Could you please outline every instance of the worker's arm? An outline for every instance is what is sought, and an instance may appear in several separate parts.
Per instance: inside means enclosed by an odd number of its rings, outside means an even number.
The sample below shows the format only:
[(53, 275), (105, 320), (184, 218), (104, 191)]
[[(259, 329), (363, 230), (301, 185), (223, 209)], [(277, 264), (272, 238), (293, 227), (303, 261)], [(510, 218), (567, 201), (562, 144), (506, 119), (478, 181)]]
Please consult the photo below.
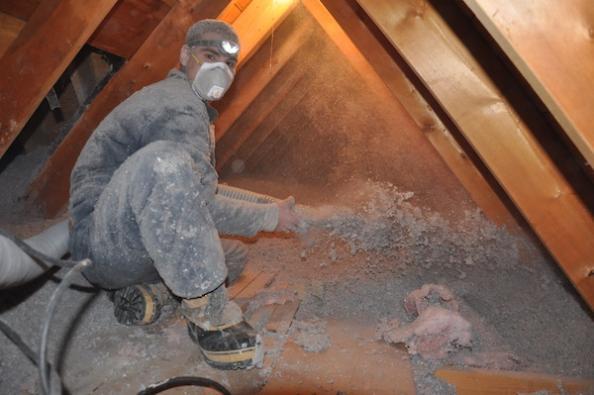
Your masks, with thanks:
[(256, 235), (259, 231), (275, 231), (279, 222), (279, 206), (275, 203), (256, 203), (230, 198), (217, 193), (214, 199), (209, 205), (210, 212), (218, 231), (223, 234), (251, 237)]

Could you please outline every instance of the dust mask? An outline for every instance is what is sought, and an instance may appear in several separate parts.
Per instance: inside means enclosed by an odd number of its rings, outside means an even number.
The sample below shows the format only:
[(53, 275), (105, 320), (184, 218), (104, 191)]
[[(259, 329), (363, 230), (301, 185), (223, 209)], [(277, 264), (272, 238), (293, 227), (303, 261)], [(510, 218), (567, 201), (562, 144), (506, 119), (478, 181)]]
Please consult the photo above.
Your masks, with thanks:
[(203, 100), (208, 101), (215, 101), (221, 99), (229, 88), (234, 78), (234, 74), (225, 62), (203, 62), (198, 70), (192, 83), (192, 88), (197, 95)]

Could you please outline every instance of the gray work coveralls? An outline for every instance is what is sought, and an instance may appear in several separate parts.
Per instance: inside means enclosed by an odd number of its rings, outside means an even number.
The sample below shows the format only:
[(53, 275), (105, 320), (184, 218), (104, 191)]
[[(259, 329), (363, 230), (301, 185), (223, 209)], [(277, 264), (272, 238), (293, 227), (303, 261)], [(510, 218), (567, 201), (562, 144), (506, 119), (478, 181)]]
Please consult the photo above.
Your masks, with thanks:
[(135, 93), (113, 110), (98, 126), (81, 153), (71, 175), (69, 214), (71, 219), (72, 233), (70, 248), (75, 259), (91, 258), (94, 264), (84, 272), (88, 280), (102, 288), (115, 289), (134, 284), (163, 280), (173, 293), (184, 298), (199, 297), (219, 287), (228, 275), (219, 234), (252, 236), (261, 231), (273, 231), (278, 222), (278, 208), (275, 204), (249, 203), (217, 194), (218, 177), (214, 167), (214, 137), (210, 132), (209, 108), (194, 93), (184, 72), (172, 70), (167, 78)]

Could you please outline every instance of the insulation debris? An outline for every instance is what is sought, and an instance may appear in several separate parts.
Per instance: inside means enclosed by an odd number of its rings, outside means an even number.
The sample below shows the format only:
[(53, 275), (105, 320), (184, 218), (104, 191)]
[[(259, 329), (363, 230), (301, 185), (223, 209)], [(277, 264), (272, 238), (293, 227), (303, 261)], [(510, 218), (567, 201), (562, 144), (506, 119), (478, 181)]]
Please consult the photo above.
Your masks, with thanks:
[(313, 319), (306, 321), (294, 321), (291, 328), (291, 333), (290, 335), (293, 341), (300, 346), (307, 352), (322, 352), (330, 347), (330, 339), (327, 330), (327, 326), (326, 322), (319, 319)]
[(419, 315), (411, 324), (402, 325), (398, 320), (382, 321), (378, 329), (378, 338), (390, 343), (404, 343), (411, 355), (420, 355), (423, 359), (438, 360), (447, 357), (449, 353), (463, 347), (470, 347), (472, 338), (471, 325), (458, 311), (458, 305), (454, 298), (454, 294), (442, 285), (426, 284), (424, 286), (410, 293), (405, 299), (405, 308), (408, 314)]
[(404, 306), (407, 313), (415, 316), (419, 315), (431, 305), (439, 305), (453, 311), (459, 311), (458, 304), (454, 297), (453, 293), (445, 287), (441, 285), (431, 284), (425, 284), (420, 288), (410, 293), (405, 299)]
[(262, 291), (255, 296), (248, 304), (244, 312), (245, 316), (251, 316), (255, 311), (264, 306), (276, 304), (281, 305), (290, 302), (296, 301), (298, 298), (298, 292), (294, 290), (286, 289), (280, 290), (268, 290)]
[(430, 306), (423, 311), (416, 320), (407, 325), (401, 326), (397, 320), (389, 322), (386, 330), (381, 334), (381, 338), (390, 343), (404, 343), (411, 355), (419, 355), (425, 359), (434, 360), (442, 359), (460, 347), (471, 347), (471, 325), (457, 312), (439, 307)]

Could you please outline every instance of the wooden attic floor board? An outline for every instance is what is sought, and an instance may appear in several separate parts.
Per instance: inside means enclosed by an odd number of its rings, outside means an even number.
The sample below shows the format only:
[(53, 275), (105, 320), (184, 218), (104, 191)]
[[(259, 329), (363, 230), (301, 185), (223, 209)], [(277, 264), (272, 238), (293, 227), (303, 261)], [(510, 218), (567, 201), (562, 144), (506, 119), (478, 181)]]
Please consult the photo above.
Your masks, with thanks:
[(576, 394), (594, 394), (594, 381), (590, 380), (553, 376), (541, 374), (521, 372), (498, 371), (481, 369), (472, 369), (468, 370), (443, 368), (436, 372), (436, 376), (456, 386), (457, 395), (516, 395), (520, 393), (535, 393), (539, 391), (546, 391), (546, 394)]
[[(264, 395), (297, 394), (336, 394), (341, 391), (348, 394), (373, 394), (380, 395), (415, 394), (415, 389), (409, 357), (405, 350), (374, 340), (375, 327), (349, 321), (330, 321), (327, 326), (332, 345), (326, 350), (319, 353), (309, 353), (290, 340), (286, 341), (284, 337), (288, 332), (299, 305), (299, 298), (280, 304), (262, 305), (249, 316), (249, 321), (266, 329), (266, 333), (273, 333), (277, 336), (263, 335), (265, 351), (263, 369), (271, 369), (268, 382), (260, 394)], [(245, 308), (247, 302), (268, 291), (282, 291), (288, 288), (288, 284), (275, 282), (275, 273), (247, 271), (238, 282), (229, 288), (229, 294)], [(296, 290), (297, 294), (301, 294), (304, 290)]]
[(301, 394), (334, 395), (341, 393), (352, 395), (362, 394), (391, 395), (416, 393), (409, 358), (406, 351), (374, 340), (375, 327), (343, 321), (330, 321), (327, 326), (331, 344), (327, 350), (317, 353), (305, 352), (300, 346), (289, 340), (285, 346), (281, 357), (267, 384), (259, 395)]

